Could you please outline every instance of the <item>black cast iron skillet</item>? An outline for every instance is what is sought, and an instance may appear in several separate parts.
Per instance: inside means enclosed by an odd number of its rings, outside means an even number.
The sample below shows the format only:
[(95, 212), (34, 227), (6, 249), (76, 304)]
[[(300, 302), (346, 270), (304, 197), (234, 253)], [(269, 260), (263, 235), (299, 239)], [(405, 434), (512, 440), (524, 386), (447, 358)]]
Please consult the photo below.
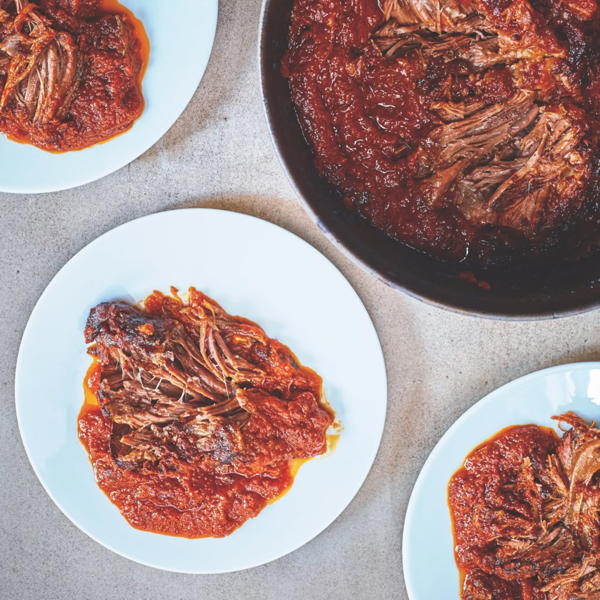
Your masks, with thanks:
[[(502, 319), (536, 319), (557, 317), (586, 311), (600, 306), (600, 259), (596, 257), (570, 264), (478, 272), (460, 265), (441, 262), (391, 239), (344, 206), (338, 191), (317, 173), (310, 148), (302, 134), (291, 99), (287, 80), (280, 74), (280, 63), (287, 46), (287, 37), (293, 0), (264, 0), (260, 31), (259, 59), (263, 96), (267, 119), (277, 152), (291, 182), (305, 207), (325, 234), (359, 264), (389, 285), (412, 296), (448, 309), (469, 314)], [(484, 281), (491, 287), (477, 285), (477, 281)]]

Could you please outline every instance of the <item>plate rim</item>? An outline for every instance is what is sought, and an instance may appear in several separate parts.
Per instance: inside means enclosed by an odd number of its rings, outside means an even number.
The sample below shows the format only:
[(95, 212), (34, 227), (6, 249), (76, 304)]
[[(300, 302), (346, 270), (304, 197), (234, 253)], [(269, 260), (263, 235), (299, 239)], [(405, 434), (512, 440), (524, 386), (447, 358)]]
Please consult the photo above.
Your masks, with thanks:
[[(112, 166), (99, 169), (97, 173), (82, 177), (71, 176), (68, 183), (58, 183), (48, 186), (39, 186), (35, 184), (35, 177), (30, 180), (24, 180), (20, 186), (13, 186), (3, 183), (0, 177), (0, 193), (8, 193), (22, 195), (55, 193), (69, 190), (96, 182), (122, 169), (136, 160), (152, 148), (167, 134), (180, 118), (189, 105), (198, 89), (205, 75), (214, 49), (220, 9), (220, 0), (210, 0), (214, 5), (214, 17), (211, 21), (207, 21), (208, 35), (206, 36), (208, 43), (205, 61), (200, 61), (196, 64), (198, 68), (194, 77), (196, 84), (180, 97), (180, 105), (171, 118), (166, 122), (151, 135), (149, 144), (143, 144), (140, 149), (136, 149), (124, 163), (116, 167)], [(11, 139), (5, 134), (0, 134), (2, 140), (18, 146), (31, 146), (38, 150), (50, 154), (65, 155), (80, 152), (100, 146), (108, 146), (131, 133), (139, 118), (130, 126), (130, 128), (106, 140), (98, 142), (89, 147), (63, 153), (50, 153), (31, 144), (19, 142)], [(148, 98), (144, 96), (144, 113), (148, 103)], [(150, 53), (152, 53), (152, 40), (151, 45)]]
[[(267, 564), (291, 554), (306, 545), (324, 532), (344, 513), (363, 487), (373, 468), (381, 449), (381, 445), (388, 413), (388, 385), (387, 366), (378, 332), (371, 316), (358, 292), (341, 270), (324, 254), (309, 242), (295, 233), (272, 222), (253, 215), (225, 209), (215, 208), (192, 207), (160, 211), (129, 220), (103, 233), (78, 250), (74, 255), (65, 262), (49, 281), (36, 301), (21, 335), (14, 374), (14, 387), (15, 407), (20, 441), (24, 448), (30, 466), (43, 489), (63, 515), (79, 530), (95, 542), (107, 549), (124, 558), (145, 566), (168, 572), (196, 575), (220, 574), (244, 571)], [(54, 496), (39, 472), (23, 432), (22, 418), (19, 407), (20, 385), (24, 378), (23, 368), (25, 339), (32, 334), (30, 327), (34, 316), (50, 288), (57, 285), (57, 281), (69, 265), (84, 253), (86, 253), (102, 239), (134, 223), (159, 219), (165, 214), (180, 213), (188, 214), (191, 212), (201, 214), (211, 213), (232, 214), (236, 217), (256, 221), (281, 231), (295, 238), (311, 251), (317, 254), (341, 276), (355, 296), (375, 336), (377, 352), (377, 360), (382, 374), (383, 403), (376, 443), (373, 448), (369, 466), (356, 490), (344, 502), (342, 508), (317, 531), (301, 543), (282, 553), (278, 553), (263, 560), (251, 560), (243, 568), (205, 569), (180, 569), (162, 566), (147, 560), (142, 560), (120, 550), (112, 544), (99, 539), (84, 526), (76, 521)], [(203, 538), (191, 539), (190, 542), (202, 542)], [(152, 532), (144, 532), (155, 535), (162, 535)], [(169, 538), (174, 536), (163, 536)]]
[[(576, 361), (556, 365), (536, 370), (511, 380), (494, 389), (482, 397), (466, 410), (454, 421), (437, 442), (430, 452), (422, 466), (412, 489), (407, 507), (403, 525), (402, 544), (401, 549), (402, 555), (403, 577), (407, 593), (410, 600), (418, 600), (411, 573), (412, 564), (411, 559), (406, 559), (411, 554), (407, 551), (409, 534), (415, 526), (414, 513), (416, 509), (416, 497), (439, 454), (440, 454), (447, 439), (453, 436), (463, 423), (469, 419), (475, 411), (495, 401), (496, 396), (522, 384), (531, 379), (544, 378), (551, 374), (572, 370), (588, 370), (592, 368), (600, 369), (600, 361)], [(460, 468), (459, 464), (456, 469)]]

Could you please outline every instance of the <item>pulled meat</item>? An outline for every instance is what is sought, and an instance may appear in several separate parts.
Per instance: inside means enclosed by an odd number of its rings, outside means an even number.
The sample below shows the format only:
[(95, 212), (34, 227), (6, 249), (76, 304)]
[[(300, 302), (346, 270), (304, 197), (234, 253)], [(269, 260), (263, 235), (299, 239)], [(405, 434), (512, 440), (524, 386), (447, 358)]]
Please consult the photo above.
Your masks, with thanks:
[(143, 68), (142, 43), (132, 19), (127, 12), (109, 12), (102, 10), (102, 0), (39, 0), (35, 3), (24, 0), (0, 0), (0, 131), (20, 141), (26, 141), (46, 150), (61, 151), (80, 149), (109, 138), (129, 128), (142, 112), (141, 75)]
[[(132, 525), (144, 529), (191, 537), (227, 535), (291, 484), (291, 461), (323, 454), (327, 448), (326, 432), (332, 422), (332, 413), (323, 405), (321, 378), (300, 364), (287, 347), (272, 339), (254, 322), (227, 314), (216, 302), (192, 288), (186, 304), (175, 294), (169, 297), (156, 292), (146, 300), (144, 309), (120, 302), (101, 303), (91, 310), (84, 335), (99, 366), (92, 383), (98, 404), (82, 412), (79, 432), (93, 462), (99, 484)], [(184, 506), (173, 513), (167, 506)], [(143, 481), (145, 492), (138, 488)]]
[(600, 71), (600, 16), (595, 0), (580, 2), (562, 0), (383, 0), (327, 1), (295, 0), (283, 72), (289, 79), (291, 92), (304, 133), (314, 149), (318, 169), (343, 192), (346, 202), (387, 234), (439, 257), (487, 264), (544, 257), (578, 258), (594, 251), (600, 244), (597, 228), (600, 148), (598, 144)]
[(600, 430), (570, 412), (554, 418), (562, 424), (571, 426), (560, 439), (553, 431), (532, 425), (510, 427), (476, 449), (467, 457), (463, 466), (452, 478), (449, 485), (449, 502), (454, 528), (456, 561), (464, 577), (461, 597), (466, 600), (579, 600), (600, 598)]

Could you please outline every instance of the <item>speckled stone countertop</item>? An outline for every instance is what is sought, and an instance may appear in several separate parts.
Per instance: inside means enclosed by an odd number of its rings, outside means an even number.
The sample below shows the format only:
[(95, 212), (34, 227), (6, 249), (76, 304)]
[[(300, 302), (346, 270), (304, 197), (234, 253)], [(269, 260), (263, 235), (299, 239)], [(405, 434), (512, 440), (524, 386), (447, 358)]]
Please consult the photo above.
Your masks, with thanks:
[[(492, 389), (530, 371), (565, 362), (600, 359), (600, 312), (553, 321), (533, 322), (497, 322), (447, 313), (404, 296), (367, 275), (328, 242), (299, 205), (276, 158), (264, 119), (257, 72), (256, 47), (260, 0), (221, 0), (218, 32), (209, 68), (191, 104), (168, 134), (137, 161), (98, 182), (63, 193), (34, 196), (0, 195), (0, 402), (3, 409), (0, 419), (0, 596), (1, 600), (62, 599), (108, 600), (113, 598), (233, 600), (378, 599), (407, 598), (402, 577), (401, 539), (404, 515), (410, 492), (424, 460), (441, 435), (463, 411)], [(306, 239), (334, 262), (352, 282), (370, 312), (383, 345), (389, 378), (389, 406), (382, 446), (367, 481), (347, 510), (323, 533), (298, 551), (270, 564), (244, 572), (215, 576), (191, 576), (162, 572), (135, 564), (101, 547), (72, 525), (45, 493), (29, 465), (19, 437), (14, 408), (14, 370), (20, 338), (33, 305), (54, 274), (70, 257), (100, 234), (135, 217), (167, 209), (193, 206), (217, 207), (252, 214), (282, 226)]]

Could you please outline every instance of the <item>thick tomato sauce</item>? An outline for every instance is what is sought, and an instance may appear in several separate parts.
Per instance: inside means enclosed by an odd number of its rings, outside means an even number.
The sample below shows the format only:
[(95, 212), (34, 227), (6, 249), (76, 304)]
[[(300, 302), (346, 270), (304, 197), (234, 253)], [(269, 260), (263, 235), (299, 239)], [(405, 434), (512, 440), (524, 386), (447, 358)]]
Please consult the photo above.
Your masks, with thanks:
[(133, 527), (151, 532), (184, 537), (220, 537), (228, 535), (247, 520), (255, 516), (270, 502), (282, 495), (292, 484), (294, 475), (303, 461), (284, 461), (268, 473), (249, 478), (232, 475), (218, 478), (211, 470), (204, 470), (201, 465), (191, 465), (182, 461), (176, 473), (153, 472), (149, 470), (137, 471), (124, 469), (115, 463), (110, 450), (110, 421), (101, 413), (96, 396), (100, 366), (96, 361), (90, 368), (84, 383), (84, 403), (78, 419), (79, 436), (91, 460), (98, 485)]
[[(143, 112), (145, 103), (142, 93), (142, 81), (149, 61), (150, 45), (143, 23), (117, 0), (37, 0), (36, 4), (55, 32), (63, 31), (73, 36), (79, 52), (79, 70), (78, 81), (67, 115), (60, 118), (54, 118), (42, 123), (30, 121), (30, 117), (13, 101), (9, 101), (0, 113), (0, 131), (14, 141), (33, 144), (49, 152), (64, 152), (82, 149), (108, 140), (130, 129)], [(0, 74), (0, 84), (4, 84), (3, 78)], [(13, 34), (8, 28), (6, 35)]]
[[(403, 237), (438, 237), (451, 244), (451, 236), (445, 234), (447, 219), (452, 230), (452, 216), (432, 220), (425, 207), (418, 207), (412, 201), (413, 191), (410, 186), (411, 164), (399, 165), (395, 158), (402, 140), (419, 140), (432, 128), (433, 122), (413, 84), (418, 77), (409, 64), (384, 60), (369, 48), (368, 40), (372, 30), (383, 19), (377, 0), (362, 0), (350, 3), (330, 2), (313, 3), (303, 0), (296, 0), (290, 33), (290, 47), (282, 66), (283, 74), (289, 77), (292, 96), (303, 128), (314, 149), (317, 168), (345, 193), (345, 201), (367, 217), (378, 227), (390, 233), (397, 233), (401, 227)], [(354, 74), (360, 68), (363, 75), (358, 79)]]
[[(480, 72), (466, 60), (438, 57), (425, 62), (418, 53), (401, 57), (384, 57), (371, 38), (384, 19), (381, 0), (295, 0), (289, 34), (289, 46), (281, 67), (283, 75), (289, 79), (291, 94), (304, 133), (313, 149), (318, 170), (340, 190), (346, 204), (387, 234), (406, 244), (444, 259), (469, 260), (479, 264), (523, 260), (527, 257), (587, 253), (591, 242), (581, 242), (581, 227), (596, 241), (597, 203), (588, 200), (583, 214), (579, 214), (580, 199), (565, 208), (560, 201), (549, 201), (548, 223), (535, 222), (529, 231), (467, 219), (453, 201), (430, 203), (423, 192), (424, 169), (423, 155), (438, 153), (429, 135), (441, 122), (431, 107), (433, 102), (478, 99), (486, 105), (504, 102), (518, 90), (510, 66), (501, 63)], [(555, 2), (535, 2), (541, 21), (547, 13), (549, 34), (539, 33), (536, 42), (549, 56), (558, 52), (553, 45), (557, 37), (573, 70), (596, 53), (582, 33), (586, 28), (566, 10), (559, 14)], [(536, 90), (545, 87), (548, 72), (534, 63), (519, 70), (519, 85)], [(492, 22), (512, 3), (495, 0), (480, 0), (479, 7)], [(597, 95), (589, 89), (583, 102), (591, 120), (597, 118)], [(514, 36), (519, 36), (523, 28), (515, 12)], [(498, 27), (510, 28), (509, 16), (503, 16)], [(582, 111), (576, 107), (572, 112), (576, 119)], [(567, 29), (580, 37), (564, 35)], [(569, 67), (557, 65), (555, 71)]]
[[(219, 429), (213, 434), (214, 444), (209, 451), (187, 446), (185, 452), (172, 453), (168, 461), (157, 465), (147, 462), (134, 467), (120, 460), (110, 443), (115, 424), (107, 407), (110, 402), (110, 391), (104, 388), (108, 358), (92, 346), (89, 353), (96, 357), (84, 380), (84, 402), (78, 420), (78, 433), (91, 461), (98, 485), (133, 527), (157, 533), (192, 538), (226, 536), (287, 491), (302, 464), (314, 457), (334, 449), (339, 433), (327, 433), (335, 417), (323, 396), (321, 376), (301, 365), (290, 349), (276, 340), (265, 337), (266, 345), (249, 337), (247, 331), (256, 332), (258, 325), (235, 316), (239, 329), (237, 333), (224, 334), (232, 354), (264, 370), (254, 387), (245, 388), (249, 418), (237, 432), (243, 441), (235, 451), (218, 435), (227, 430)], [(139, 325), (145, 314), (152, 317), (184, 318), (181, 312), (185, 307), (178, 295), (170, 298), (156, 291), (144, 302), (144, 313), (138, 313), (127, 334), (130, 352), (136, 353), (133, 343), (143, 343), (144, 335), (153, 336), (156, 332), (149, 322)], [(190, 293), (190, 306), (197, 305), (207, 297), (192, 289)], [(120, 343), (115, 338), (104, 347), (105, 351), (114, 343)], [(142, 338), (131, 341), (141, 331)]]
[[(505, 527), (523, 511), (523, 504), (517, 494), (510, 491), (526, 458), (530, 460), (535, 472), (546, 467), (548, 455), (554, 452), (560, 440), (553, 429), (532, 425), (507, 427), (469, 453), (462, 466), (451, 478), (448, 488), (448, 502), (452, 520), (456, 562), (461, 576), (461, 597), (466, 599), (470, 597), (465, 589), (465, 579), (475, 571), (484, 578), (495, 571), (494, 540), (501, 530), (505, 535)], [(545, 594), (534, 595), (534, 584), (532, 580), (515, 578), (512, 582), (493, 576), (490, 585), (490, 598), (506, 599), (511, 598), (545, 598)]]

